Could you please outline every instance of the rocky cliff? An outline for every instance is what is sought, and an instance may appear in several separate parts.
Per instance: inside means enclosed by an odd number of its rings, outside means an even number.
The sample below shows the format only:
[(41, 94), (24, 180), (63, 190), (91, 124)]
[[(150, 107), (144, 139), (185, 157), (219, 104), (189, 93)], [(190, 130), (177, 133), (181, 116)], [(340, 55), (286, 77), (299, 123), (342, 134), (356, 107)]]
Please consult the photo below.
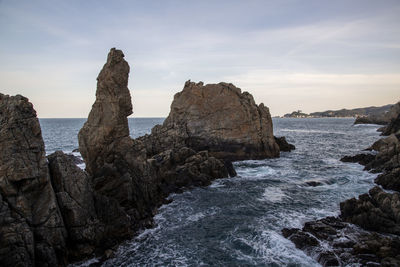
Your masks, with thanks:
[(2, 266), (31, 266), (35, 264), (39, 266), (52, 266), (65, 263), (66, 233), (63, 220), (50, 179), (39, 122), (31, 103), (25, 98), (19, 95), (11, 96), (0, 94), (0, 183), (0, 262)]
[(100, 253), (132, 235), (129, 216), (119, 205), (117, 201), (95, 192), (92, 187), (92, 178), (74, 164), (74, 159), (60, 151), (54, 153), (46, 159), (43, 140), (39, 123), (32, 105), (27, 99), (21, 96), (9, 96), (0, 94), (0, 138), (0, 266), (63, 266), (70, 262), (93, 256), (96, 253)]
[(149, 156), (159, 153), (164, 150), (186, 146), (196, 151), (207, 150), (211, 156), (224, 160), (236, 160), (270, 158), (279, 156), (280, 148), (274, 137), (271, 115), (268, 108), (262, 104), (256, 105), (252, 96), (247, 92), (243, 92), (232, 84), (224, 83), (205, 85), (201, 82), (197, 83), (187, 81), (182, 91), (176, 94), (172, 103), (170, 113), (162, 125), (158, 125), (152, 129), (151, 135), (140, 138), (146, 145)]
[(390, 114), (391, 119), (383, 134), (390, 136), (380, 139), (368, 149), (377, 152), (372, 154), (362, 154), (351, 157), (347, 156), (341, 160), (347, 162), (357, 162), (366, 166), (365, 169), (374, 172), (382, 172), (374, 181), (385, 189), (389, 189), (398, 192), (386, 192), (376, 185), (367, 193), (340, 203), (340, 217), (330, 217), (306, 223), (303, 229), (283, 229), (283, 235), (292, 241), (296, 246), (315, 258), (324, 266), (350, 265), (383, 266), (400, 266), (400, 143), (400, 134), (398, 126), (400, 122), (400, 110), (394, 108)]

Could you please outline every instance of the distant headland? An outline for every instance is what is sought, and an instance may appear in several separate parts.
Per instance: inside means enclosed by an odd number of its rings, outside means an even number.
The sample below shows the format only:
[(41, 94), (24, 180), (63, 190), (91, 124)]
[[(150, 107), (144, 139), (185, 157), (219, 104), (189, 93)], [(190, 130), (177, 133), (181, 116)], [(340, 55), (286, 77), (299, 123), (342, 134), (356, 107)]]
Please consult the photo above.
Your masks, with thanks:
[(329, 110), (321, 112), (314, 112), (309, 114), (305, 113), (300, 110), (294, 111), (292, 113), (288, 113), (282, 116), (282, 118), (317, 118), (340, 117), (352, 117), (354, 118), (372, 116), (379, 116), (383, 115), (389, 111), (393, 104), (389, 104), (383, 106), (375, 107), (375, 106), (359, 108), (351, 109)]

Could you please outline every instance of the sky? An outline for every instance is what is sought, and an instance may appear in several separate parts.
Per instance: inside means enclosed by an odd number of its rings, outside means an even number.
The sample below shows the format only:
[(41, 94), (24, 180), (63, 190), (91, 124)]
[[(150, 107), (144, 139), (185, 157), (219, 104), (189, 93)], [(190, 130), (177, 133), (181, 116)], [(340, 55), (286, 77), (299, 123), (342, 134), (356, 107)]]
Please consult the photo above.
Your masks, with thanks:
[(208, 83), (229, 82), (254, 95), (256, 103), (264, 103), (274, 116), (301, 110), (306, 113), (334, 109), (379, 106), (400, 101), (400, 1), (338, 0), (287, 0), (267, 1), (248, 0), (238, 1), (232, 0), (196, 1), (188, 0), (110, 1), (90, 0), (40, 1), (0, 0), (0, 92), (9, 95), (21, 94), (29, 98), (40, 118), (87, 117), (95, 98), (96, 78), (104, 63), (111, 47), (122, 49), (131, 68), (129, 86), (132, 96), (134, 117), (167, 117), (174, 94), (182, 90), (186, 80)]

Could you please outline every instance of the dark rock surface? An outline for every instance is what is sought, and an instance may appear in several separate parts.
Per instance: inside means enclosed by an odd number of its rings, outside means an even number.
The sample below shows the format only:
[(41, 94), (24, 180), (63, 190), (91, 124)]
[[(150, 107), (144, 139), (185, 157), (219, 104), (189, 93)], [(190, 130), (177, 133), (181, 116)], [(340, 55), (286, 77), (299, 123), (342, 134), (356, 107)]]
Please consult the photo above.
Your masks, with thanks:
[(376, 186), (369, 191), (369, 194), (360, 195), (358, 199), (353, 198), (345, 201), (340, 204), (341, 216), (343, 220), (360, 226), (364, 229), (385, 233), (400, 235), (400, 198), (398, 193), (387, 193), (377, 186)]
[(287, 152), (289, 152), (295, 149), (295, 146), (292, 144), (288, 143), (285, 137), (274, 137), (277, 144), (278, 144), (280, 151)]
[(58, 207), (56, 197), (51, 184), (49, 174), (39, 122), (31, 103), (25, 98), (19, 95), (11, 96), (0, 94), (0, 194), (1, 206), (0, 213), (0, 266), (30, 266), (34, 265), (41, 266), (54, 266), (65, 263), (66, 233), (63, 220)]
[(375, 155), (371, 154), (358, 154), (354, 156), (345, 156), (339, 160), (343, 161), (341, 162), (347, 162), (358, 163), (362, 165), (366, 165), (373, 161), (375, 159)]
[[(209, 84), (205, 85), (201, 82), (197, 83), (187, 81), (182, 91), (176, 94), (172, 103), (170, 113), (162, 125), (158, 125), (153, 128), (151, 134), (140, 138), (146, 145), (148, 156), (152, 156), (166, 150), (186, 146), (196, 151), (208, 150), (211, 156), (224, 160), (233, 160), (256, 159), (278, 157), (280, 150), (273, 133), (272, 121), (269, 109), (262, 104), (256, 105), (252, 95), (247, 92), (243, 92), (232, 84), (228, 83)], [(287, 151), (294, 148), (286, 143), (283, 147)], [(281, 138), (280, 140), (283, 145), (285, 140)]]
[(369, 232), (349, 223), (342, 221), (342, 219), (335, 217), (329, 217), (319, 220), (305, 223), (303, 229), (283, 229), (282, 234), (296, 245), (296, 247), (304, 251), (324, 266), (399, 266), (400, 262), (400, 238), (397, 236), (390, 236), (374, 232)]

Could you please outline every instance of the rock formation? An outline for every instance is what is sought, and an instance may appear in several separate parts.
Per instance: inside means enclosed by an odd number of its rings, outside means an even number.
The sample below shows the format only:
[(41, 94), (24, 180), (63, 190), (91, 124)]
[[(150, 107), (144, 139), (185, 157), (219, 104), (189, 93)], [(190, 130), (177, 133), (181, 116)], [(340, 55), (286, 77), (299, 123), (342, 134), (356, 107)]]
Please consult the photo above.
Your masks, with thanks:
[[(232, 84), (224, 83), (203, 85), (202, 81), (198, 83), (187, 81), (182, 91), (174, 95), (170, 113), (162, 125), (154, 127), (150, 135), (140, 138), (146, 145), (149, 156), (156, 154), (168, 149), (186, 146), (197, 151), (208, 150), (210, 155), (223, 160), (232, 160), (255, 159), (278, 157), (280, 148), (273, 134), (272, 120), (268, 108), (262, 104), (256, 105), (252, 96), (247, 92), (243, 92)], [(294, 147), (286, 146), (284, 150), (290, 150)]]
[(392, 105), (388, 111), (382, 108), (377, 110), (376, 112), (371, 112), (371, 113), (364, 116), (358, 116), (355, 121), (354, 124), (372, 124), (385, 125), (389, 124), (392, 120), (396, 119), (397, 116), (400, 112), (400, 102), (397, 103), (393, 105)]
[(25, 98), (19, 95), (12, 97), (0, 94), (0, 183), (0, 266), (30, 266), (34, 265), (43, 266), (54, 266), (65, 263), (66, 232), (64, 224), (50, 180), (49, 174), (39, 122), (31, 103)]
[(274, 138), (272, 131), (272, 123), (268, 109), (262, 105), (257, 106), (251, 96), (230, 84), (208, 85), (187, 83), (184, 92), (176, 94), (170, 115), (165, 124), (154, 128), (152, 135), (134, 140), (130, 138), (127, 117), (133, 112), (128, 85), (129, 67), (121, 50), (111, 49), (106, 62), (98, 77), (96, 99), (87, 121), (79, 133), (79, 149), (86, 164), (86, 172), (77, 167), (74, 158), (59, 151), (46, 157), (39, 123), (32, 105), (27, 99), (19, 95), (14, 97), (0, 94), (0, 266), (64, 266), (68, 263), (100, 254), (134, 235), (137, 230), (152, 225), (152, 219), (159, 205), (165, 202), (168, 195), (193, 186), (209, 185), (213, 179), (237, 175), (230, 160), (238, 159), (274, 157), (279, 155), (279, 149), (288, 151), (294, 148), (283, 138)]
[[(308, 254), (313, 256), (324, 266), (357, 264), (373, 266), (400, 266), (400, 194), (384, 192), (380, 187), (376, 186), (367, 193), (340, 203), (341, 214), (339, 218), (331, 217), (316, 221), (306, 223), (303, 229), (283, 229), (282, 234), (296, 244), (296, 246)], [(374, 143), (368, 150), (372, 150), (376, 153), (355, 155), (351, 157), (347, 156), (340, 160), (346, 162), (356, 162), (365, 165), (365, 169), (374, 172), (382, 172), (374, 181), (384, 188), (400, 192), (400, 137), (398, 125), (400, 125), (400, 110), (395, 107), (391, 111), (391, 121), (382, 133), (389, 136), (381, 139)]]
[(229, 162), (225, 163), (209, 155), (208, 151), (196, 151), (184, 146), (166, 148), (149, 155), (147, 145), (140, 140), (134, 140), (130, 138), (127, 118), (132, 112), (131, 99), (128, 84), (129, 67), (121, 50), (111, 49), (106, 63), (97, 78), (98, 82), (95, 101), (87, 121), (79, 133), (79, 149), (86, 163), (86, 170), (91, 175), (95, 192), (114, 200), (120, 205), (130, 218), (132, 230), (151, 225), (152, 218), (157, 207), (162, 204), (168, 194), (179, 190), (183, 187), (189, 187), (195, 185), (206, 185), (216, 178), (227, 177), (229, 171), (233, 175)]

